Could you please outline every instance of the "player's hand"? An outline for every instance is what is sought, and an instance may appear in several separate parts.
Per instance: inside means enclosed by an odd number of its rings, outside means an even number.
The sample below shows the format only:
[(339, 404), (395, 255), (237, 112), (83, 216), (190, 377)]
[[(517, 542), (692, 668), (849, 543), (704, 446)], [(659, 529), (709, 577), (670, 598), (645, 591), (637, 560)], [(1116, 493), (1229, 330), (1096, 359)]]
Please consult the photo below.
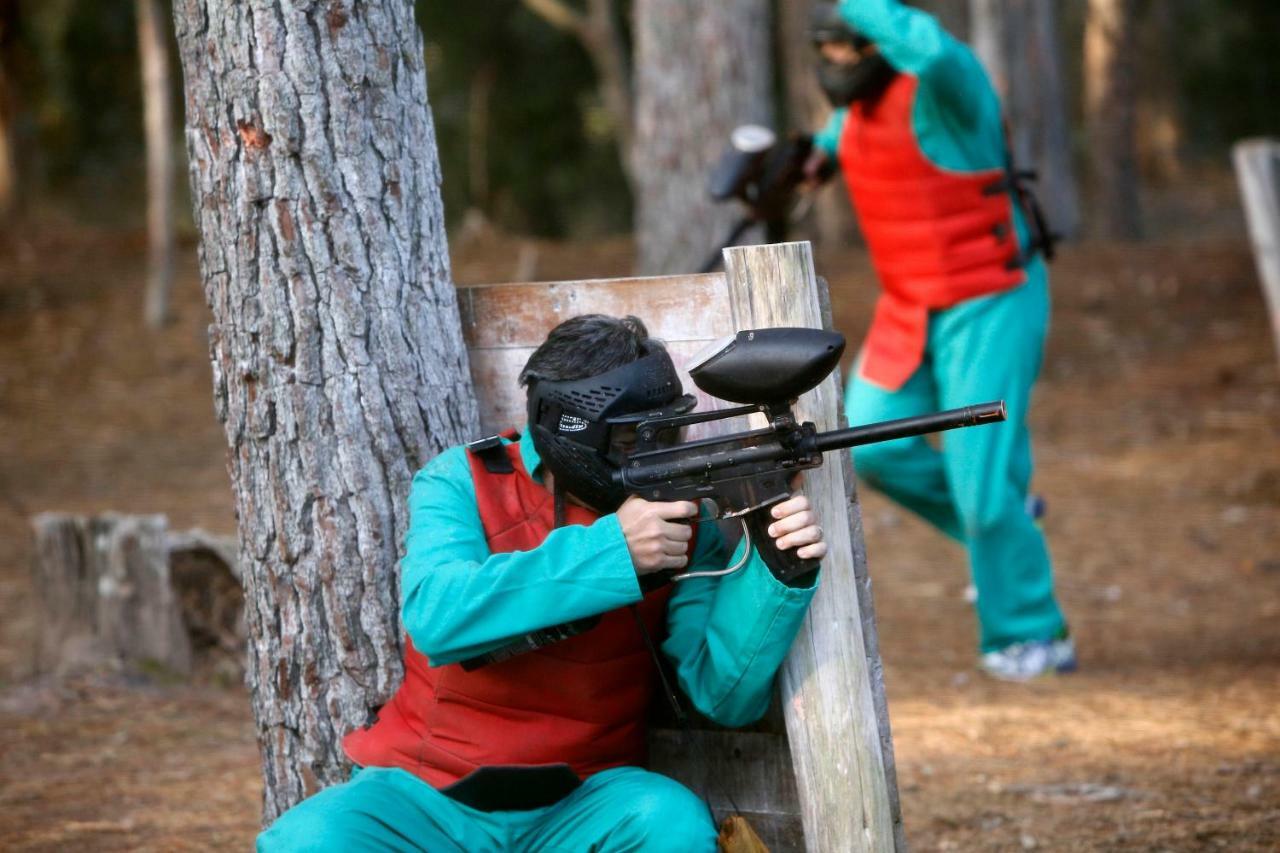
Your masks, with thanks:
[(827, 170), (829, 157), (825, 151), (815, 146), (808, 157), (803, 168), (804, 179), (801, 185), (805, 190), (812, 191), (824, 184), (829, 174)]
[(768, 528), (769, 535), (774, 538), (776, 547), (780, 550), (797, 548), (797, 555), (804, 559), (820, 559), (827, 554), (827, 545), (823, 538), (823, 532), (810, 508), (809, 499), (803, 495), (795, 495), (787, 500), (772, 506), (770, 513), (774, 520)]
[(666, 502), (650, 502), (631, 495), (616, 512), (636, 573), (641, 576), (662, 570), (684, 568), (688, 562), (688, 544), (693, 534), (691, 525), (679, 523), (674, 519), (693, 519), (699, 512), (697, 504), (688, 501)]

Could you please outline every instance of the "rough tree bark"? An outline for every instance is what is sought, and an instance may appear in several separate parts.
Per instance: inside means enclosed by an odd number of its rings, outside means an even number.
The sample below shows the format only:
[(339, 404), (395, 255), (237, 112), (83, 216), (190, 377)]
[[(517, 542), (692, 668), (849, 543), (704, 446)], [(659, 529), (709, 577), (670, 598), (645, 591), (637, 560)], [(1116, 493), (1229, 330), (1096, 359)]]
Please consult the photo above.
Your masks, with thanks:
[(632, 178), (631, 154), (634, 132), (634, 110), (631, 75), (624, 37), (619, 30), (615, 0), (588, 0), (585, 13), (560, 0), (521, 0), (526, 7), (556, 28), (574, 35), (580, 42), (590, 58), (598, 76), (601, 99), (614, 124), (620, 158), (625, 173)]
[(475, 435), (477, 419), (447, 255), (435, 134), (428, 105), (422, 41), (409, 0), (333, 0), (329, 2), (176, 0), (174, 10), (186, 92), (186, 138), (202, 275), (213, 318), (210, 333), (216, 411), (225, 428), (237, 512), (249, 631), (248, 677), (263, 760), (265, 822), (319, 788), (346, 778), (338, 739), (390, 695), (402, 676), (396, 563), (407, 522), (405, 499), (412, 472), (437, 451)]
[(685, 0), (635, 0), (633, 25), (635, 65), (635, 141), (632, 154), (636, 210), (635, 221), (639, 272), (643, 274), (694, 272), (703, 264), (742, 213), (733, 204), (718, 205), (711, 201), (706, 190), (709, 171), (729, 141), (732, 128), (745, 123), (772, 124), (769, 4), (764, 0), (724, 0), (712, 3), (690, 3)]
[(1074, 236), (1079, 229), (1079, 202), (1073, 166), (1061, 46), (1058, 33), (1057, 4), (1051, 0), (969, 0), (972, 44), (1001, 96), (1010, 127), (1011, 142), (1015, 161), (1020, 168), (1033, 168), (1039, 173), (1038, 193), (1052, 228), (1065, 236)]
[(1092, 195), (1098, 233), (1105, 237), (1124, 240), (1139, 239), (1142, 232), (1135, 137), (1135, 73), (1133, 52), (1134, 40), (1135, 0), (1089, 0), (1085, 34), (1085, 107), (1089, 144)]
[(144, 132), (146, 143), (147, 178), (148, 275), (145, 302), (145, 319), (151, 328), (163, 327), (169, 317), (169, 297), (173, 279), (174, 237), (173, 212), (174, 166), (170, 93), (171, 89), (167, 34), (159, 0), (136, 0), (136, 12), (144, 110)]

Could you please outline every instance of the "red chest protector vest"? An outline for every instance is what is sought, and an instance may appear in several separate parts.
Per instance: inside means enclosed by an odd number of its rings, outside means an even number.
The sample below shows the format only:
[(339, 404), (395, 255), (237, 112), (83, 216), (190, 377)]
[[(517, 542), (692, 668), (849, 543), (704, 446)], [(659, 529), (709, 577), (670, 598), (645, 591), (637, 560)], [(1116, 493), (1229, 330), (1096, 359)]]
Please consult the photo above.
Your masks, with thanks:
[[(589, 631), (546, 647), (468, 672), (456, 663), (434, 668), (406, 637), (404, 682), (371, 725), (348, 734), (342, 743), (347, 756), (359, 766), (401, 767), (440, 789), (482, 766), (568, 764), (581, 778), (615, 766), (644, 764), (646, 757), (646, 721), (655, 673), (653, 661), (629, 607), (609, 612)], [(554, 527), (554, 498), (524, 470), (517, 442), (505, 446), (513, 472), (491, 473), (477, 454), (468, 451), (481, 521), (491, 554), (527, 550), (539, 546)], [(652, 636), (657, 637), (664, 625), (669, 586), (650, 592), (637, 607)], [(566, 505), (566, 524), (591, 524), (599, 516), (575, 504)]]
[(911, 121), (918, 81), (914, 76), (899, 73), (878, 100), (851, 105), (840, 141), (838, 156), (861, 227), (883, 289), (862, 354), (861, 376), (890, 391), (899, 389), (920, 365), (927, 340), (929, 310), (950, 307), (964, 300), (1013, 288), (1025, 281), (1013, 219), (1013, 209), (1004, 168), (973, 172), (947, 171), (931, 163), (920, 149)]

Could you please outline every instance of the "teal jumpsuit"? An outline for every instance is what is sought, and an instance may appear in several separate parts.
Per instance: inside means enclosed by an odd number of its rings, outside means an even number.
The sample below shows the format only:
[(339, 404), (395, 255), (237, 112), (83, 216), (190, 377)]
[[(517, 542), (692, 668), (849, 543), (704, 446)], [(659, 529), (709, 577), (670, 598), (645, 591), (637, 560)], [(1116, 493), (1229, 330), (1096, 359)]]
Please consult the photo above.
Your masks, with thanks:
[[(854, 453), (856, 469), (866, 481), (967, 547), (977, 599), (981, 652), (995, 651), (1016, 643), (1054, 639), (1065, 634), (1067, 627), (1054, 595), (1051, 562), (1041, 531), (1024, 509), (1033, 467), (1026, 419), (1032, 388), (1039, 372), (1049, 317), (1048, 275), (1039, 255), (1027, 263), (1025, 284), (930, 313), (924, 361), (901, 389), (888, 392), (852, 372), (846, 392), (846, 411), (851, 425), (1004, 398), (1008, 411), (1007, 423), (945, 433), (938, 451), (921, 437), (858, 448)], [(891, 0), (841, 0), (839, 12), (854, 29), (872, 40), (892, 67), (919, 79), (911, 122), (920, 150), (938, 167), (963, 173), (1005, 167), (1007, 147), (1000, 102), (977, 58), (969, 48), (949, 35), (931, 15)], [(834, 158), (847, 111), (839, 108), (814, 142)], [(1015, 228), (1024, 251), (1029, 242), (1026, 221), (1014, 205)]]
[[(571, 525), (556, 529), (540, 546), (527, 552), (489, 553), (465, 449), (456, 447), (442, 453), (415, 476), (410, 493), (410, 523), (402, 565), (402, 621), (415, 647), (437, 665), (459, 661), (505, 644), (510, 637), (639, 602), (643, 595), (616, 515), (605, 515), (589, 526)], [(716, 831), (704, 802), (678, 782), (637, 767), (619, 767), (591, 776), (572, 794), (552, 807), (525, 811), (481, 812), (453, 801), (417, 777), (399, 768), (358, 768), (348, 783), (324, 790), (285, 813), (257, 839), (259, 851), (297, 850), (564, 851), (617, 851), (714, 850)], [(660, 648), (673, 665), (682, 689), (699, 711), (724, 725), (741, 726), (758, 719), (768, 707), (773, 680), (799, 628), (817, 585), (795, 589), (778, 582), (754, 552), (741, 571), (723, 578), (694, 579), (677, 584), (668, 605), (667, 637)], [(700, 526), (691, 568), (703, 570), (727, 566), (726, 547), (713, 523)], [(519, 441), (524, 468), (539, 478), (539, 459), (528, 434)]]

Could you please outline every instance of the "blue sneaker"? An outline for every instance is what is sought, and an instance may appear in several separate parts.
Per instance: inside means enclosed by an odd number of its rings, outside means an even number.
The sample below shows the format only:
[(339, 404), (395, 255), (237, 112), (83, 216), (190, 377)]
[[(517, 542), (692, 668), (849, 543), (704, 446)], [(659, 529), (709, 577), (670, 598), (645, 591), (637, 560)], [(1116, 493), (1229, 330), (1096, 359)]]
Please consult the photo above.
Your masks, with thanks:
[(1047, 641), (1033, 641), (1013, 644), (999, 650), (982, 654), (979, 664), (980, 668), (989, 675), (1000, 680), (1022, 682), (1055, 674), (1073, 672), (1077, 669), (1077, 659), (1073, 640), (1070, 635)]

